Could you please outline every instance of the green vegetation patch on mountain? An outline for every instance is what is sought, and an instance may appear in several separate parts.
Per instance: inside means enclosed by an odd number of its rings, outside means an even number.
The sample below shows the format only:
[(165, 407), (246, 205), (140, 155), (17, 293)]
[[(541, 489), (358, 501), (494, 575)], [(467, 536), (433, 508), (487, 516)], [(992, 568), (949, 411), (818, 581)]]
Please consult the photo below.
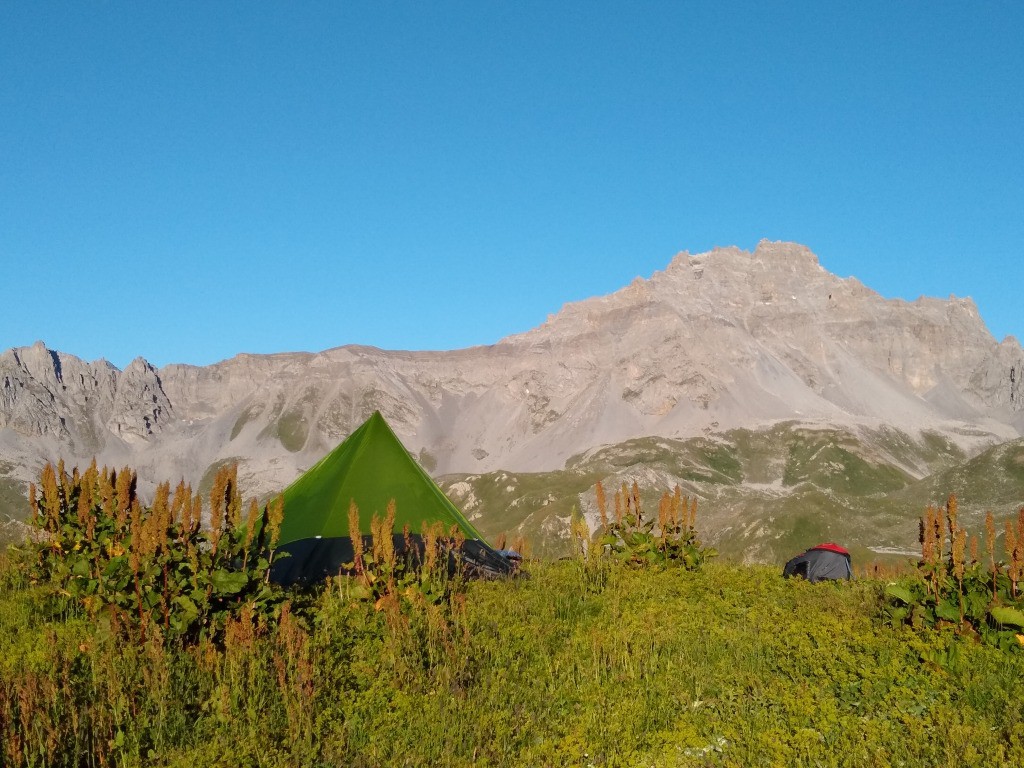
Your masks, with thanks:
[(614, 446), (609, 446), (572, 457), (566, 463), (566, 469), (590, 473), (611, 474), (636, 465), (655, 467), (682, 479), (697, 482), (731, 484), (743, 481), (743, 468), (736, 443), (727, 436), (720, 439), (702, 437), (680, 440), (657, 437), (636, 438)]
[(703, 537), (727, 559), (744, 562), (782, 562), (810, 546), (827, 541), (840, 542), (850, 550), (856, 564), (888, 559), (875, 550), (909, 550), (916, 540), (916, 518), (894, 515), (876, 500), (836, 494), (807, 483), (788, 493), (776, 496), (739, 487), (729, 489), (702, 503), (698, 523)]
[(597, 472), (569, 471), (544, 473), (514, 473), (501, 471), (475, 475), (448, 475), (439, 479), (439, 485), (471, 520), (483, 536), (493, 541), (503, 533), (511, 540), (523, 536), (530, 544), (531, 552), (538, 556), (558, 556), (566, 553), (568, 536), (568, 521), (580, 495), (592, 487), (601, 477)]
[(857, 451), (862, 448), (861, 443), (852, 436), (838, 434), (833, 431), (823, 432), (798, 429), (789, 443), (782, 482), (787, 487), (809, 482), (819, 487), (829, 488), (838, 493), (861, 496), (897, 490), (906, 486), (911, 480), (905, 473), (890, 465), (871, 462)]
[(220, 470), (233, 464), (241, 464), (243, 461), (242, 457), (229, 457), (217, 461), (208, 466), (201, 479), (198, 487), (196, 490), (197, 494), (204, 499), (208, 500), (213, 487), (214, 480)]
[(902, 431), (887, 427), (865, 432), (876, 449), (886, 455), (891, 463), (915, 470), (913, 474), (920, 477), (963, 462), (968, 458), (964, 451), (949, 438), (937, 432), (923, 431), (917, 440)]
[(28, 485), (8, 475), (14, 468), (8, 463), (0, 461), (0, 550), (4, 549), (7, 545), (20, 542), (24, 539), (26, 529), (23, 523), (27, 518), (29, 513), (29, 507), (27, 497)]
[(230, 440), (235, 440), (245, 427), (259, 418), (263, 411), (263, 405), (257, 402), (247, 405), (238, 416), (232, 428), (230, 435)]
[(574, 506), (586, 513), (593, 529), (596, 518), (593, 484), (601, 479), (610, 500), (621, 482), (639, 481), (648, 514), (655, 515), (658, 495), (679, 483), (684, 493), (700, 499), (698, 526), (704, 539), (730, 558), (746, 561), (781, 562), (805, 548), (830, 539), (849, 547), (859, 562), (896, 557), (916, 549), (918, 518), (929, 501), (942, 501), (954, 491), (968, 510), (995, 504), (1002, 510), (1024, 502), (1024, 440), (990, 449), (971, 460), (947, 437), (930, 431), (915, 437), (891, 428), (850, 431), (785, 422), (763, 430), (740, 429), (685, 440), (646, 436), (572, 456), (564, 471), (533, 474), (501, 472), (444, 478), (445, 489), (454, 488), (457, 505), (469, 500), (475, 525), (487, 536), (506, 531), (511, 537), (524, 536), (534, 552), (565, 553), (568, 539), (568, 517)]
[(959, 499), (961, 512), (968, 523), (977, 527), (987, 511), (991, 511), (999, 517), (1014, 511), (1024, 504), (1024, 439), (1017, 439), (990, 448), (960, 464), (927, 477), (890, 497), (890, 504), (906, 506), (913, 504), (943, 503), (950, 493), (955, 493)]
[(283, 412), (275, 423), (276, 435), (285, 449), (293, 453), (302, 450), (310, 437), (310, 426), (314, 418), (314, 411), (319, 398), (319, 394), (314, 387), (309, 387), (296, 402), (294, 402)]

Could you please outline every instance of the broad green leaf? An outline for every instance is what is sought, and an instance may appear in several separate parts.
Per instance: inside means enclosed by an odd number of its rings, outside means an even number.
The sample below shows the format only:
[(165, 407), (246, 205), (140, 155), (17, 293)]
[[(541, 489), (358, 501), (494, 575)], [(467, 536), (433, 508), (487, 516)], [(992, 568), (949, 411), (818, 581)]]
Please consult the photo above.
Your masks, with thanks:
[(142, 606), (147, 610), (150, 611), (154, 610), (161, 605), (161, 598), (160, 593), (151, 589), (146, 589), (142, 592), (141, 599)]
[(350, 594), (353, 599), (360, 600), (364, 600), (369, 599), (372, 595), (371, 591), (363, 584), (357, 584), (352, 586)]
[(961, 617), (959, 606), (953, 601), (944, 599), (940, 601), (936, 607), (935, 612), (937, 617), (949, 621), (959, 621)]
[(891, 584), (886, 587), (885, 594), (889, 597), (893, 598), (907, 605), (913, 604), (914, 600), (912, 593), (906, 587), (896, 584)]
[(120, 555), (111, 559), (104, 570), (104, 577), (108, 579), (113, 577), (122, 566), (122, 565), (126, 563), (128, 559), (128, 555)]
[(1024, 627), (1024, 612), (1019, 609), (1005, 606), (999, 606), (991, 608), (991, 614), (994, 620), (1002, 625), (1010, 625), (1020, 627)]
[(234, 571), (228, 571), (224, 569), (217, 569), (211, 576), (211, 582), (215, 590), (222, 595), (231, 595), (236, 594), (244, 588), (248, 582), (248, 574)]
[(174, 603), (181, 609), (182, 617), (186, 623), (189, 623), (199, 616), (199, 610), (195, 603), (185, 595), (179, 595), (174, 598)]

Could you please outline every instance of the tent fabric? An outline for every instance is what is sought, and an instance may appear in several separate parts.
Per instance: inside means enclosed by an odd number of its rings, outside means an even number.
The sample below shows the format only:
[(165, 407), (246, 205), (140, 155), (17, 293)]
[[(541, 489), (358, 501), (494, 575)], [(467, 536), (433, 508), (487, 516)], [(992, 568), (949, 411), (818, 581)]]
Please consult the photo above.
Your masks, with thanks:
[(830, 551), (841, 555), (845, 555), (849, 557), (849, 552), (844, 548), (832, 542), (829, 542), (818, 545), (811, 549), (815, 550)]
[[(337, 574), (349, 563), (354, 561), (354, 550), (350, 536), (326, 538), (301, 539), (279, 548), (271, 570), (271, 577), (275, 583), (286, 585), (301, 583), (312, 583)], [(466, 539), (457, 555), (453, 552), (448, 552), (448, 571), (453, 574), (459, 567), (470, 577), (492, 578), (509, 575), (515, 570), (516, 562), (493, 550), (483, 541)], [(422, 536), (410, 534), (408, 541), (412, 549), (407, 552), (407, 541), (403, 534), (393, 534), (393, 547), (398, 559), (411, 559), (414, 563), (421, 560), (424, 548)], [(364, 536), (364, 552), (372, 550), (372, 537)], [(280, 557), (281, 553), (287, 553), (287, 557)]]
[(813, 547), (788, 561), (785, 565), (783, 575), (787, 578), (794, 576), (802, 576), (812, 583), (816, 583), (824, 580), (839, 580), (852, 578), (851, 556), (845, 548), (830, 542)]
[(414, 545), (422, 547), (421, 533), (423, 524), (440, 522), (447, 533), (455, 525), (467, 539), (459, 556), (462, 561), (479, 575), (505, 575), (512, 572), (512, 564), (488, 546), (479, 533), (412, 457), (378, 411), (337, 447), (297, 479), (283, 492), (284, 516), (281, 524), (278, 551), (287, 553), (288, 557), (276, 558), (271, 571), (271, 579), (282, 584), (314, 581), (336, 573), (354, 558), (349, 531), (348, 513), (351, 501), (358, 506), (360, 531), (367, 540), (374, 514), (383, 519), (390, 501), (395, 501), (395, 541), (397, 554), (404, 555), (405, 541), (402, 532), (407, 525)]

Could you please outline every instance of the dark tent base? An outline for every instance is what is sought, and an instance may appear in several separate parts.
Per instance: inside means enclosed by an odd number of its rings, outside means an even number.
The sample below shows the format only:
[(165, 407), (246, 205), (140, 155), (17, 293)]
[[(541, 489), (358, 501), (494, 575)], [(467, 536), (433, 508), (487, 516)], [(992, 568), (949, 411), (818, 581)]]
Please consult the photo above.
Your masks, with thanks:
[[(313, 538), (297, 540), (279, 548), (272, 563), (270, 577), (272, 582), (285, 586), (314, 584), (328, 577), (345, 573), (355, 559), (351, 537)], [(512, 576), (516, 569), (516, 563), (477, 540), (466, 540), (459, 551), (448, 550), (448, 568), (450, 576), (460, 572), (470, 578), (490, 579)], [(410, 535), (408, 548), (404, 535), (394, 534), (393, 544), (397, 558), (415, 566), (422, 561), (424, 549), (423, 536), (416, 534)], [(363, 552), (372, 551), (372, 537), (364, 535)]]

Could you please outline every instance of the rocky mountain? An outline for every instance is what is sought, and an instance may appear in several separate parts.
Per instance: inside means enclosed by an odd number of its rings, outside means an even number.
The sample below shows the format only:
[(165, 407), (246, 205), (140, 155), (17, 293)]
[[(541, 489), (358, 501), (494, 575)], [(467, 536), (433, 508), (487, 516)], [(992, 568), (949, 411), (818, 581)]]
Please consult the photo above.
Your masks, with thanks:
[[(408, 447), (431, 472), (463, 478), (566, 471), (568, 459), (644, 438), (728, 440), (738, 429), (764, 435), (779, 427), (857, 435), (893, 430), (921, 450), (936, 439), (967, 460), (991, 446), (1020, 437), (1024, 427), (1024, 352), (1016, 339), (993, 340), (971, 299), (888, 300), (854, 280), (827, 273), (810, 250), (800, 245), (762, 241), (753, 252), (727, 247), (696, 255), (680, 252), (665, 269), (609, 295), (567, 305), (540, 327), (489, 346), (445, 352), (401, 352), (349, 345), (315, 354), (242, 355), (210, 366), (169, 365), (158, 370), (139, 358), (121, 371), (103, 361), (89, 363), (39, 344), (0, 353), (0, 449), (1, 505), (49, 459), (134, 466), (151, 480), (184, 478), (200, 488), (223, 462), (239, 461), (241, 480), (252, 493), (264, 495), (280, 489), (342, 439), (375, 409), (381, 410)], [(937, 468), (908, 457), (907, 479), (919, 480)]]

